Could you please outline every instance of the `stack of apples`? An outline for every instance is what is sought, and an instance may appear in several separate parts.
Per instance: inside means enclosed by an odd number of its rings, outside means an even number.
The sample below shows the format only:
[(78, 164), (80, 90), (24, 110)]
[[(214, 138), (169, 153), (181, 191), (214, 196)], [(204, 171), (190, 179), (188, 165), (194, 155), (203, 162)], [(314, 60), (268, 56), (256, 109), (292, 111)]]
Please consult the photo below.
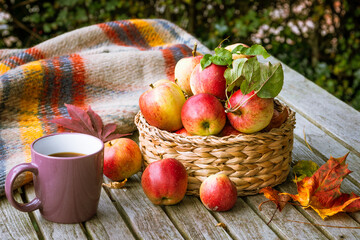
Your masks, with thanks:
[[(178, 61), (174, 69), (175, 81), (163, 79), (152, 84), (149, 89), (140, 96), (139, 101), (140, 111), (147, 122), (154, 127), (171, 132), (188, 136), (207, 136), (212, 135), (223, 137), (228, 135), (249, 134), (261, 131), (268, 131), (275, 127), (279, 127), (286, 119), (288, 115), (274, 109), (274, 98), (259, 98), (253, 91), (244, 95), (239, 88), (228, 97), (227, 84), (224, 74), (228, 67), (211, 63), (204, 68), (200, 63), (204, 56), (192, 54), (194, 56), (184, 58)], [(145, 170), (142, 177), (143, 190), (151, 201), (156, 204), (174, 204), (180, 201), (184, 197), (186, 190), (183, 179), (187, 179), (183, 166), (174, 159), (166, 159), (151, 163)], [(208, 177), (202, 184), (200, 188), (200, 199), (207, 208), (214, 211), (225, 211), (231, 209), (236, 202), (237, 192), (235, 184), (224, 174), (217, 174)], [(252, 55), (232, 54), (229, 59), (252, 58)], [(234, 44), (224, 48), (231, 52), (238, 44)], [(234, 111), (233, 106), (237, 106)]]
[[(227, 66), (217, 65), (212, 63), (203, 70), (200, 63), (203, 56), (201, 55), (183, 58), (178, 61), (175, 67), (175, 82), (167, 80), (160, 80), (153, 84), (150, 89), (142, 94), (139, 100), (140, 109), (144, 117), (149, 124), (160, 129), (184, 135), (198, 135), (203, 136), (214, 135), (222, 137), (229, 135), (236, 135), (242, 133), (254, 133), (263, 130), (269, 131), (271, 128), (278, 127), (287, 119), (287, 113), (281, 113), (274, 109), (274, 98), (260, 98), (252, 91), (246, 95), (242, 94), (240, 89), (235, 92), (228, 98), (228, 94), (226, 91), (227, 83), (224, 76)], [(255, 57), (248, 55), (233, 54), (233, 59)], [(230, 50), (239, 44), (234, 44), (224, 48)], [(231, 109), (232, 106), (241, 106), (232, 111), (226, 111), (226, 109)]]

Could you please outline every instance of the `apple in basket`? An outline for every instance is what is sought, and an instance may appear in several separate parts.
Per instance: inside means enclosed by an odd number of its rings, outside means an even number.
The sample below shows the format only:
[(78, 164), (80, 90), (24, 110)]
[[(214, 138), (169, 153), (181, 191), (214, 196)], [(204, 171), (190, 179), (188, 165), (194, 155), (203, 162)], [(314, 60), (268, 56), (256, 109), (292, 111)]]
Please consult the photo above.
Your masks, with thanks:
[(219, 100), (214, 96), (210, 94), (205, 93), (201, 93), (188, 98), (183, 106), (181, 113), (181, 117), (184, 127), (190, 135), (200, 135), (204, 136), (211, 135), (215, 135), (219, 133), (223, 128), (226, 122), (226, 117), (225, 110), (223, 106)]
[(174, 133), (179, 134), (185, 136), (193, 136), (191, 134), (187, 132), (188, 131), (184, 128), (178, 130)]
[(152, 85), (150, 85), (151, 88), (142, 94), (139, 99), (139, 103), (140, 109), (146, 121), (151, 125), (163, 130), (172, 131), (180, 130), (183, 126), (181, 120), (181, 109), (186, 100), (184, 95), (179, 86), (173, 82), (169, 80), (164, 79), (156, 82)]
[(274, 102), (273, 98), (261, 98), (256, 95), (253, 91), (246, 95), (242, 94), (241, 90), (238, 90), (231, 96), (229, 100), (227, 105), (229, 110), (232, 110), (227, 112), (227, 117), (230, 123), (234, 128), (240, 132), (247, 133), (253, 133), (261, 130), (265, 128), (270, 122), (272, 118), (274, 110)]
[(237, 190), (235, 185), (229, 178), (229, 177), (222, 173), (218, 173), (210, 176), (203, 181), (200, 187), (200, 198), (205, 207), (210, 210), (215, 211), (227, 211), (231, 209), (235, 204), (237, 200)]
[(119, 181), (128, 178), (139, 171), (140, 171), (142, 164), (142, 157), (140, 149), (136, 142), (128, 138), (117, 138), (119, 139), (112, 140), (105, 143), (104, 148), (104, 164), (103, 171), (105, 176), (114, 181)]
[(269, 131), (274, 128), (278, 128), (285, 122), (288, 117), (288, 112), (286, 108), (284, 108), (280, 113), (278, 110), (274, 109), (274, 113), (272, 118), (268, 126), (264, 128), (264, 131)]
[(203, 57), (202, 55), (197, 55), (199, 56), (186, 57), (179, 60), (175, 66), (174, 74), (175, 80), (175, 81), (180, 87), (188, 96), (192, 96), (194, 94), (193, 93), (190, 86), (190, 77), (193, 70), (200, 62)]
[(235, 129), (229, 122), (227, 122), (222, 130), (218, 135), (220, 137), (228, 136), (233, 135), (238, 135), (241, 133)]
[(141, 179), (141, 183), (143, 190), (145, 194), (153, 204), (160, 205), (173, 205), (179, 202), (184, 198), (187, 188), (188, 180), (188, 176), (185, 168), (183, 164), (179, 161), (173, 158), (167, 158), (150, 163), (146, 168), (143, 173)]
[(226, 98), (226, 80), (224, 76), (224, 73), (227, 68), (226, 66), (222, 66), (214, 64), (209, 65), (203, 70), (200, 63), (194, 69), (190, 77), (190, 84), (192, 92), (195, 95), (201, 93), (207, 93), (211, 94), (220, 99), (225, 100)]

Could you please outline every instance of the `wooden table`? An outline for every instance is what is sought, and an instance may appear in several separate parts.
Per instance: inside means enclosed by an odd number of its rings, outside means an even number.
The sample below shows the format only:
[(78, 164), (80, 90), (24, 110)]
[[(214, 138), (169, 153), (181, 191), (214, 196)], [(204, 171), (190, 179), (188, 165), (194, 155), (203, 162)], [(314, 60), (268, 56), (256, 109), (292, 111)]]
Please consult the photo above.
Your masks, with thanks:
[[(187, 196), (179, 204), (172, 206), (154, 206), (145, 196), (140, 185), (140, 174), (129, 178), (125, 189), (103, 189), (97, 215), (89, 221), (79, 224), (57, 224), (44, 220), (38, 211), (31, 213), (23, 213), (10, 206), (5, 197), (0, 198), (0, 239), (154, 239), (331, 239), (360, 239), (360, 212), (347, 214), (343, 213), (338, 214), (324, 221), (312, 210), (305, 210), (300, 207), (288, 205), (281, 212), (277, 212), (271, 223), (267, 224), (275, 209), (272, 203), (263, 206), (263, 210), (259, 212), (258, 205), (266, 200), (262, 194), (258, 195), (239, 198), (234, 208), (230, 212), (208, 212), (197, 197)], [(360, 194), (360, 113), (334, 97), (299, 74), (284, 65), (285, 83), (279, 98), (296, 111), (296, 124), (293, 154), (293, 160), (312, 160), (321, 166), (330, 156), (339, 157), (350, 151), (347, 161), (349, 169), (353, 171), (344, 181), (342, 185), (342, 191)], [(34, 190), (31, 184), (22, 188), (16, 195), (18, 201), (28, 201), (34, 197)], [(281, 191), (296, 193), (295, 184), (290, 179), (276, 188)], [(338, 226), (356, 227), (359, 229), (350, 229), (319, 226), (324, 224)], [(222, 222), (226, 227), (216, 226)], [(308, 148), (306, 141), (311, 147), (312, 151)], [(278, 61), (272, 57), (271, 62)], [(294, 220), (306, 223), (292, 222)]]

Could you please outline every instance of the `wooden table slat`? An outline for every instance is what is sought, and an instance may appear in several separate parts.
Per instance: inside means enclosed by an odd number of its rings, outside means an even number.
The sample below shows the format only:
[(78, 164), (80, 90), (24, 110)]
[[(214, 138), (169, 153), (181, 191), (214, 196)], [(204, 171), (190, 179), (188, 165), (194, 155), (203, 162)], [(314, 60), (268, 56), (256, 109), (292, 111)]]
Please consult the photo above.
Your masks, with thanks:
[(225, 224), (234, 238), (239, 239), (267, 239), (280, 239), (271, 229), (251, 208), (251, 207), (244, 202), (243, 198), (238, 198), (236, 205), (230, 211), (222, 212), (215, 212), (213, 213), (221, 222)]
[[(305, 224), (301, 226), (301, 231), (299, 231), (300, 227), (293, 223), (288, 221), (288, 219), (295, 219), (298, 221), (309, 222), (295, 207), (291, 205), (287, 205), (281, 212), (277, 211), (273, 219), (269, 225), (277, 234), (279, 236), (284, 239), (327, 239), (327, 237), (320, 232), (315, 226)], [(245, 201), (255, 209), (256, 213), (264, 218), (264, 221), (267, 222), (271, 219), (276, 208), (274, 204), (270, 202), (262, 206), (262, 211), (258, 210), (259, 204), (267, 200), (263, 195), (255, 195), (253, 196), (249, 196), (245, 198)]]
[(139, 173), (129, 178), (124, 189), (111, 189), (110, 191), (112, 199), (114, 199), (118, 205), (118, 209), (123, 209), (124, 213), (127, 217), (126, 219), (130, 224), (137, 237), (143, 239), (183, 239), (181, 233), (179, 232), (163, 210), (161, 206), (157, 206), (151, 203), (143, 192), (140, 184)]
[[(359, 229), (349, 229), (332, 227), (320, 226), (320, 225), (324, 225), (344, 227), (356, 227), (360, 228), (360, 224), (358, 223), (351, 217), (345, 213), (340, 213), (333, 216), (325, 220), (324, 220), (312, 209), (303, 209), (302, 207), (298, 207), (298, 209), (307, 219), (311, 219), (312, 223), (319, 225), (315, 226), (318, 228), (328, 237), (332, 239), (360, 239), (360, 233)], [(288, 182), (282, 185), (278, 188), (281, 191), (287, 192), (295, 194), (296, 192), (292, 183)], [(299, 228), (303, 228), (304, 223), (296, 223), (291, 223)], [(292, 216), (287, 218), (291, 220), (299, 221)]]
[(128, 240), (135, 239), (129, 228), (127, 226), (124, 220), (118, 212), (114, 205), (106, 193), (104, 189), (102, 189), (101, 196), (98, 208), (97, 214), (91, 219), (85, 223), (86, 229), (92, 238), (92, 239), (96, 239), (103, 240), (110, 239), (114, 240), (117, 239), (121, 240), (125, 239)]
[[(300, 208), (302, 213), (309, 219), (312, 219), (313, 222), (320, 225), (344, 226), (359, 227), (360, 229), (360, 224), (351, 217), (345, 213), (341, 213), (323, 220), (314, 210), (310, 209), (305, 211)], [(338, 239), (360, 239), (360, 233), (359, 229), (332, 228), (327, 227), (317, 226), (331, 238)], [(322, 159), (309, 150), (306, 146), (299, 142), (300, 141), (295, 140), (294, 143), (293, 157), (295, 161), (306, 159), (310, 159), (320, 165), (324, 163), (324, 159)], [(352, 191), (356, 192), (360, 192), (359, 188), (348, 180), (345, 178), (342, 184), (341, 191), (350, 193)], [(279, 187), (281, 191), (288, 192), (294, 194), (298, 193), (294, 183), (290, 182), (286, 182)]]
[[(23, 212), (19, 211), (12, 206), (8, 201), (6, 197), (1, 197), (0, 200), (0, 239), (4, 240), (9, 239), (16, 239), (14, 240), (23, 239), (37, 239), (37, 234), (33, 226), (30, 218), (28, 213)], [(15, 199), (21, 204), (23, 202), (20, 195), (17, 190), (14, 194)]]
[(191, 196), (185, 196), (185, 198), (178, 204), (170, 206), (166, 206), (165, 209), (167, 213), (186, 238), (191, 239), (232, 239), (226, 232), (222, 227), (216, 227), (218, 222), (216, 220), (200, 201), (198, 198)]
[[(336, 158), (344, 156), (346, 153), (350, 152), (345, 163), (349, 163), (348, 167), (352, 172), (349, 176), (354, 179), (360, 184), (360, 157), (353, 152), (346, 148), (344, 146), (328, 135), (326, 134), (320, 129), (299, 114), (297, 114), (296, 119), (296, 127), (294, 131), (295, 136), (303, 142), (305, 142), (304, 135), (304, 131), (306, 136), (306, 140), (312, 149), (318, 152), (323, 155), (326, 160), (332, 156)], [(302, 160), (307, 160), (306, 158)]]
[[(312, 122), (331, 135), (337, 138), (350, 149), (356, 152), (360, 157), (360, 112), (343, 102), (303, 76), (287, 66), (286, 64), (282, 63), (284, 71), (284, 86), (278, 97), (299, 113), (303, 115)], [(280, 61), (272, 57), (265, 60), (275, 63)]]

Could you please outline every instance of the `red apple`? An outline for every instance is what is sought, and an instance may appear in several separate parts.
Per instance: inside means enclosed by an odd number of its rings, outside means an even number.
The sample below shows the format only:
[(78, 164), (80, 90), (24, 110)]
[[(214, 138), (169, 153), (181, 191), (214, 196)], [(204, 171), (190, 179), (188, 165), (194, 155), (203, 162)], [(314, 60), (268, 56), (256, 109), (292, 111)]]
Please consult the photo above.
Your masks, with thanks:
[(144, 192), (151, 202), (157, 205), (171, 205), (175, 204), (179, 202), (184, 198), (187, 188), (188, 180), (188, 176), (185, 168), (183, 164), (179, 161), (173, 158), (167, 158), (150, 163), (143, 172), (141, 180), (142, 187)]
[(218, 135), (220, 137), (228, 136), (233, 135), (238, 135), (241, 133), (234, 128), (232, 126), (229, 122), (227, 122), (222, 130)]
[(274, 128), (278, 128), (285, 122), (288, 117), (288, 112), (286, 108), (284, 108), (280, 113), (278, 110), (274, 109), (274, 113), (272, 118), (268, 126), (264, 128), (264, 131), (269, 131)]
[(216, 174), (210, 176), (204, 180), (200, 187), (200, 199), (207, 209), (214, 211), (227, 211), (231, 209), (235, 204), (237, 200), (237, 190), (235, 185), (229, 178), (229, 177), (224, 174)]
[(192, 72), (196, 65), (200, 63), (200, 60), (204, 57), (201, 55), (198, 56), (186, 57), (179, 60), (176, 65), (175, 67), (174, 74), (176, 80), (175, 81), (180, 87), (188, 96), (192, 96), (193, 94), (190, 85), (190, 77)]
[(205, 136), (210, 135), (215, 135), (219, 133), (223, 128), (226, 122), (226, 116), (224, 108), (220, 101), (217, 98), (210, 94), (204, 93), (199, 94), (195, 95), (186, 100), (181, 112), (181, 117), (184, 127), (187, 131), (189, 133), (193, 135), (201, 135)]
[(270, 122), (273, 115), (274, 109), (274, 103), (273, 98), (261, 98), (256, 95), (253, 91), (246, 95), (242, 94), (241, 90), (237, 90), (230, 98), (228, 104), (228, 109), (232, 109), (236, 111), (226, 113), (231, 125), (237, 130), (244, 133), (253, 133), (261, 130), (265, 128)]
[(181, 120), (181, 109), (186, 100), (184, 95), (179, 86), (173, 82), (168, 80), (160, 80), (150, 86), (151, 88), (142, 94), (139, 99), (139, 103), (140, 109), (144, 117), (149, 124), (163, 130), (171, 131), (175, 131), (183, 127)]
[(226, 98), (226, 80), (224, 76), (224, 73), (227, 68), (226, 66), (223, 66), (212, 64), (206, 67), (203, 71), (200, 64), (198, 64), (194, 69), (190, 77), (190, 84), (192, 92), (195, 95), (201, 93), (207, 93), (211, 94), (220, 99), (225, 100)]
[(192, 136), (190, 133), (189, 134), (185, 128), (181, 128), (183, 129), (178, 130), (174, 133), (179, 134), (186, 136)]
[(103, 171), (105, 175), (109, 178), (114, 181), (119, 181), (128, 178), (139, 171), (140, 171), (142, 163), (142, 157), (140, 149), (136, 142), (128, 138), (119, 138), (105, 143), (104, 150), (104, 164)]

